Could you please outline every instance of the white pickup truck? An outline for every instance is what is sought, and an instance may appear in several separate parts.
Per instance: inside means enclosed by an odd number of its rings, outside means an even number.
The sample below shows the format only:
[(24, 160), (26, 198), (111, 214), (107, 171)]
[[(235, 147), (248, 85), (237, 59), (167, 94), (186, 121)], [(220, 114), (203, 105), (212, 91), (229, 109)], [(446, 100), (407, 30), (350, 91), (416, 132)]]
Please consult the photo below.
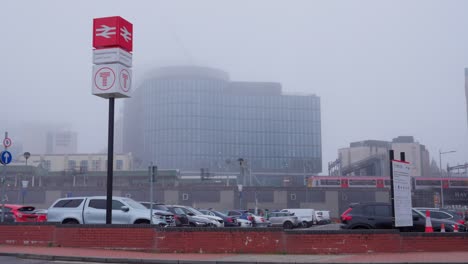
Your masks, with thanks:
[[(47, 221), (52, 222), (66, 224), (106, 224), (106, 196), (94, 196), (92, 197), (71, 197), (59, 199), (50, 206), (47, 211)], [(129, 198), (123, 197), (112, 197), (112, 224), (150, 224), (150, 215), (151, 211), (139, 203)], [(153, 210), (152, 220), (152, 224), (162, 226), (175, 225), (173, 213), (157, 210)]]

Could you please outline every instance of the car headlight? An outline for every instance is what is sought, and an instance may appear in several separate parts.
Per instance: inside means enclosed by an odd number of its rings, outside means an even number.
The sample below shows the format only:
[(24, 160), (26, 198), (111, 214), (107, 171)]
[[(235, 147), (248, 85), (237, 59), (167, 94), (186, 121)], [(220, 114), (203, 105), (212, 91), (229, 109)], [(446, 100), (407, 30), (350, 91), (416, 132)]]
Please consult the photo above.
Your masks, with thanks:
[(154, 218), (163, 220), (164, 218), (164, 216), (155, 214), (156, 215), (153, 215)]

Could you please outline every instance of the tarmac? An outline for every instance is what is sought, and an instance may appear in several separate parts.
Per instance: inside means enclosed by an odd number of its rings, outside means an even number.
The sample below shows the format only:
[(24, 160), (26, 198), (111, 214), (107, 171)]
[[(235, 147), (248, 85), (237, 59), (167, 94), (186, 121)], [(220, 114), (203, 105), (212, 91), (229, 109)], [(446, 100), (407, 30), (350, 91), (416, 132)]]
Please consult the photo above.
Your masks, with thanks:
[(401, 253), (379, 253), (357, 254), (335, 255), (289, 255), (277, 254), (273, 255), (259, 254), (186, 254), (176, 253), (172, 254), (164, 253), (157, 253), (104, 249), (73, 248), (0, 245), (0, 256), (13, 256), (25, 259), (37, 259), (53, 261), (70, 261), (104, 263), (192, 263), (196, 264), (209, 263), (209, 264), (260, 263), (264, 264), (271, 263), (468, 263), (468, 252), (423, 252)]

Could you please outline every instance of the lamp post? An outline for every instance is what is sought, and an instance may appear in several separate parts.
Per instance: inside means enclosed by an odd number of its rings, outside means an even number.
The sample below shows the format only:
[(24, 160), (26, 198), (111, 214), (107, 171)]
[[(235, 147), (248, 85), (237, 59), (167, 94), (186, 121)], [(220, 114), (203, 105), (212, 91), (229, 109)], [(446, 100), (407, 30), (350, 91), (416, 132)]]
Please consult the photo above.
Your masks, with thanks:
[(242, 206), (242, 195), (243, 185), (241, 184), (236, 185), (238, 186), (239, 196), (239, 209), (243, 209)]
[(25, 161), (27, 167), (28, 164), (28, 159), (29, 159), (31, 155), (30, 152), (24, 152), (23, 156), (24, 156), (26, 163)]
[(439, 152), (439, 156), (440, 168), (439, 168), (442, 180), (441, 181), (440, 189), (441, 197), (441, 208), (445, 207), (444, 206), (444, 198), (443, 183), (443, 179), (444, 177), (442, 167), (442, 155), (445, 154), (457, 152), (454, 150), (443, 152), (440, 149)]

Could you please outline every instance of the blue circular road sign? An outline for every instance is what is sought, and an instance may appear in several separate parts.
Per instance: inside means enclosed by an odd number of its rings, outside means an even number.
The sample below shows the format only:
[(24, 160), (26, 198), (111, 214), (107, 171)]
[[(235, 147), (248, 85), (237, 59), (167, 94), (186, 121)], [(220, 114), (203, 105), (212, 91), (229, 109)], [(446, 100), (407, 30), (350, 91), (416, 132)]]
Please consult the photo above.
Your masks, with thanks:
[(0, 162), (5, 165), (9, 164), (12, 160), (12, 156), (10, 152), (8, 151), (2, 151), (0, 154)]

